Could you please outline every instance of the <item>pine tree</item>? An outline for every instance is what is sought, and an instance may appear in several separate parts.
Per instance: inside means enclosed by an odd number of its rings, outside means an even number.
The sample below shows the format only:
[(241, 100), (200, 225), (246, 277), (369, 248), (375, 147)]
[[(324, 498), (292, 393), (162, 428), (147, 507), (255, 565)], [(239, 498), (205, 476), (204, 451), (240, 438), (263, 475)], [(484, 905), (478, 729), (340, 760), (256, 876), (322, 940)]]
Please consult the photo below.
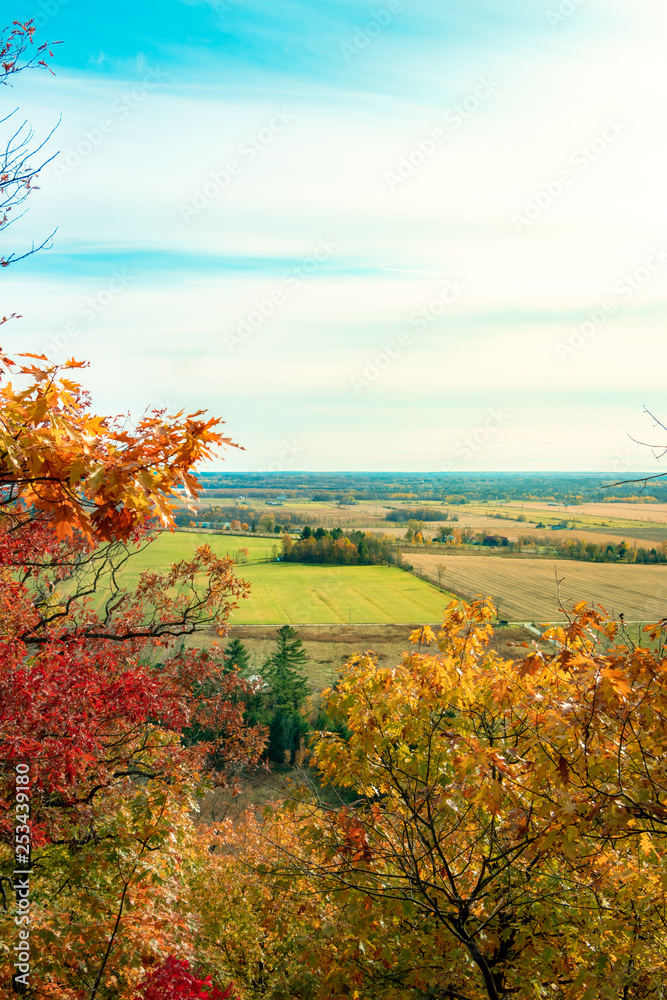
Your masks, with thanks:
[(308, 722), (300, 713), (291, 711), (283, 712), (277, 711), (270, 720), (269, 729), (269, 738), (267, 748), (267, 754), (269, 759), (279, 764), (289, 766), (294, 763), (297, 752), (302, 742), (307, 736), (310, 730)]
[(224, 654), (226, 658), (225, 672), (230, 672), (235, 669), (241, 674), (245, 672), (249, 666), (249, 652), (240, 640), (235, 637), (224, 650)]
[(306, 662), (306, 653), (295, 629), (287, 625), (280, 628), (278, 632), (276, 651), (269, 657), (264, 666), (264, 679), (269, 684), (271, 705), (274, 712), (298, 712), (305, 702), (309, 694), (309, 685), (304, 670)]

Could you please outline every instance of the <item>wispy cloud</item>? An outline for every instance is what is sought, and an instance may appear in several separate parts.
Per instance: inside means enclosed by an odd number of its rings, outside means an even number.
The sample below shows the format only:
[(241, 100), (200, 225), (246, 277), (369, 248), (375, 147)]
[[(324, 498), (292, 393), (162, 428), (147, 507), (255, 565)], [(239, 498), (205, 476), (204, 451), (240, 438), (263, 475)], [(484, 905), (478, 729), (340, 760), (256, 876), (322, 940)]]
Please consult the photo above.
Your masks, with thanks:
[[(159, 26), (147, 7), (120, 0), (113, 17), (63, 1), (43, 31), (61, 38), (56, 79), (28, 76), (12, 94), (38, 130), (64, 116), (56, 137), (61, 159), (48, 169), (15, 238), (59, 227), (54, 249), (3, 275), (3, 309), (23, 313), (24, 319), (3, 329), (5, 347), (38, 349), (51, 343), (92, 362), (91, 377), (100, 409), (139, 409), (157, 397), (234, 416), (234, 434), (252, 447), (232, 461), (261, 467), (275, 458), (275, 440), (319, 436), (328, 457), (321, 467), (372, 468), (398, 460), (390, 439), (400, 425), (403, 442), (428, 441), (418, 460), (427, 468), (441, 467), (441, 440), (456, 441), (492, 404), (512, 409), (512, 427), (475, 455), (470, 468), (595, 463), (609, 440), (599, 412), (617, 413), (613, 434), (658, 387), (667, 356), (661, 324), (667, 292), (667, 269), (658, 269), (565, 364), (555, 351), (650, 253), (665, 231), (660, 121), (667, 74), (656, 31), (667, 19), (655, 0), (630, 15), (621, 0), (587, 0), (565, 24), (546, 17), (555, 2), (458, 0), (443, 6), (433, 0), (300, 2), (164, 0)], [(224, 349), (225, 338), (254, 307), (283, 287), (285, 276), (327, 238), (338, 248), (233, 354)], [(417, 329), (410, 318), (429, 307), (447, 278), (465, 279), (466, 291), (454, 308)], [(357, 398), (350, 380), (408, 329), (413, 337)], [(572, 158), (599, 140), (610, 119), (623, 123), (616, 137), (575, 171)], [(572, 423), (590, 429), (573, 451), (562, 446), (563, 407)], [(449, 113), (461, 119), (422, 159), (416, 155)], [(652, 359), (635, 391), (628, 384), (628, 342), (636, 359)], [(404, 183), (391, 187), (385, 176), (403, 160), (414, 165)], [(470, 103), (481, 78), (498, 81), (488, 99)], [(535, 201), (538, 211), (520, 231), (512, 220)], [(106, 302), (119, 268), (131, 278)], [(105, 306), (82, 316), (87, 299)]]

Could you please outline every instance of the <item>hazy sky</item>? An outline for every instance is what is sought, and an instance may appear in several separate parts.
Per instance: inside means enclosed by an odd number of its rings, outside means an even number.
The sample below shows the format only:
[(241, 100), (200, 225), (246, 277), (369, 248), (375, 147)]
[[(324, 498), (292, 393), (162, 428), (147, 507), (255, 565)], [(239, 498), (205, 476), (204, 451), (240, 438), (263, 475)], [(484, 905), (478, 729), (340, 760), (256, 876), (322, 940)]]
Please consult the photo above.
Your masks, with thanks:
[(98, 412), (141, 411), (148, 406), (206, 408), (227, 420), (227, 430), (247, 451), (228, 454), (229, 469), (598, 470), (618, 476), (656, 463), (626, 436), (652, 436), (643, 403), (666, 419), (667, 171), (667, 77), (665, 0), (401, 0), (45, 0), (13, 0), (8, 18), (36, 18), (39, 40), (62, 39), (49, 73), (26, 72), (0, 94), (5, 107), (43, 136), (63, 116), (49, 149), (61, 153), (45, 170), (26, 216), (6, 232), (5, 250), (20, 251), (58, 227), (51, 249), (3, 271), (0, 310), (24, 317), (2, 328), (2, 346), (90, 360), (85, 377)]

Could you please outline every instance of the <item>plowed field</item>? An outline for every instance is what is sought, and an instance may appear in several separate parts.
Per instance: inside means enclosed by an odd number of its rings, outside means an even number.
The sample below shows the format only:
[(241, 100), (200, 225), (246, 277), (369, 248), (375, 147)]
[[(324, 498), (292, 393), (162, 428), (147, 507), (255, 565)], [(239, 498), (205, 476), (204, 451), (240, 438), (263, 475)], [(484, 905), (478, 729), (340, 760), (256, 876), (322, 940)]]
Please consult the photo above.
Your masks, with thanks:
[(564, 619), (559, 607), (557, 578), (560, 582), (560, 599), (565, 609), (582, 600), (603, 605), (609, 613), (623, 613), (626, 620), (654, 621), (667, 616), (667, 566), (575, 562), (574, 561), (441, 553), (437, 554), (411, 552), (409, 558), (414, 567), (437, 583), (437, 565), (445, 565), (442, 584), (446, 589), (468, 597), (481, 593), (499, 602), (499, 617), (513, 621), (555, 621)]

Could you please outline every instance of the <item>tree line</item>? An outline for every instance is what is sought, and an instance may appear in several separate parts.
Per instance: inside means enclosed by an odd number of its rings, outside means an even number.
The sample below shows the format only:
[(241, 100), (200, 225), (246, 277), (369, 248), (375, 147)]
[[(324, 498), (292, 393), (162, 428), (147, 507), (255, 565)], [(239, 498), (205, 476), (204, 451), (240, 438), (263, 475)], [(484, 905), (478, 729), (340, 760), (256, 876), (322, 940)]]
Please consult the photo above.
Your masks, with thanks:
[(391, 565), (400, 563), (401, 557), (391, 538), (357, 530), (353, 530), (343, 533), (342, 529), (336, 528), (330, 530), (320, 527), (314, 530), (307, 524), (302, 531), (301, 537), (295, 540), (288, 536), (283, 536), (282, 560), (291, 562), (357, 565)]
[(291, 531), (303, 524), (305, 519), (297, 513), (281, 511), (279, 523), (273, 512), (266, 512), (259, 514), (250, 508), (236, 505), (224, 506), (204, 506), (200, 505), (194, 514), (192, 510), (177, 509), (174, 513), (174, 523), (181, 527), (188, 527), (205, 523), (213, 527), (221, 527), (226, 523), (230, 523), (233, 527), (245, 524), (245, 530), (279, 534), (285, 531)]
[(549, 539), (528, 535), (521, 535), (516, 541), (503, 535), (494, 535), (484, 532), (475, 532), (471, 529), (450, 529), (443, 526), (437, 537), (442, 541), (447, 540), (454, 544), (474, 545), (487, 547), (506, 548), (509, 552), (518, 553), (527, 550), (533, 550), (537, 555), (546, 551), (550, 555), (556, 554), (558, 557), (577, 561), (630, 563), (643, 564), (667, 564), (667, 544), (663, 543), (650, 547), (630, 545), (624, 540), (617, 543), (607, 541), (593, 542), (571, 537), (561, 538), (556, 535)]
[(414, 520), (423, 522), (448, 520), (450, 515), (448, 511), (444, 511), (426, 507), (419, 507), (417, 508), (398, 508), (390, 511), (385, 518), (387, 521), (400, 523)]
[(555, 538), (547, 541), (531, 536), (521, 536), (518, 545), (514, 545), (515, 552), (527, 547), (543, 547), (548, 544), (549, 549), (556, 552), (560, 557), (579, 561), (602, 562), (616, 562), (646, 564), (667, 564), (667, 544), (661, 543), (657, 546), (647, 547), (630, 545), (624, 540), (618, 543), (608, 542), (592, 542), (576, 538)]
[[(312, 732), (333, 727), (332, 722), (322, 710), (313, 716), (311, 701), (312, 692), (307, 673), (307, 653), (294, 627), (283, 625), (277, 632), (275, 648), (255, 675), (252, 671), (248, 649), (240, 639), (233, 639), (224, 651), (226, 664), (224, 672), (236, 674), (245, 682), (236, 695), (237, 703), (242, 706), (244, 721), (249, 728), (263, 727), (268, 737), (262, 757), (278, 766), (292, 766), (304, 750)], [(215, 739), (216, 733), (195, 728), (187, 735), (194, 741)]]

